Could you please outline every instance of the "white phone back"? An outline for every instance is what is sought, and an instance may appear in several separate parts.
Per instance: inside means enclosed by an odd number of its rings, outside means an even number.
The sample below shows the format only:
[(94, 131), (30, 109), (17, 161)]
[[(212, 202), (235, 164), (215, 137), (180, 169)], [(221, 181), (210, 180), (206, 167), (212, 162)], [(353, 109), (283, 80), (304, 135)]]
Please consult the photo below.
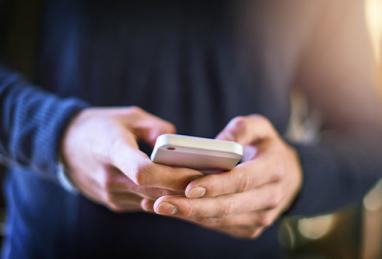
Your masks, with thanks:
[(229, 170), (235, 167), (241, 159), (243, 155), (243, 147), (239, 144), (235, 142), (203, 138), (179, 135), (171, 134), (165, 134), (158, 137), (151, 157), (151, 161), (161, 164), (172, 166), (190, 168), (200, 170), (204, 172), (223, 171)]

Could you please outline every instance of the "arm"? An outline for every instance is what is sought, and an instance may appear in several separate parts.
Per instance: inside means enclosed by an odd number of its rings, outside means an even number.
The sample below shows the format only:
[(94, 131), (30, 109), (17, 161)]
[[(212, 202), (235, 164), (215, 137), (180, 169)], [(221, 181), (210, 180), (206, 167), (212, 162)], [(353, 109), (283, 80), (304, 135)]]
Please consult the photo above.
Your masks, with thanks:
[(61, 136), (69, 120), (79, 111), (86, 106), (83, 102), (73, 99), (62, 100), (55, 96), (34, 88), (29, 84), (19, 75), (4, 68), (0, 68), (0, 105), (1, 109), (0, 118), (0, 153), (2, 160), (7, 162), (7, 164), (16, 164), (30, 168), (36, 171), (44, 173), (47, 177), (55, 171), (59, 155), (58, 153)]
[[(0, 157), (1, 161), (9, 166), (17, 165), (26, 167), (42, 173), (47, 176), (52, 174), (55, 170), (58, 158), (58, 151), (59, 140), (66, 125), (69, 119), (86, 106), (82, 101), (72, 99), (62, 100), (53, 95), (35, 88), (20, 75), (2, 66), (2, 64), (14, 63), (15, 57), (10, 58), (9, 54), (14, 52), (21, 53), (16, 50), (10, 51), (10, 43), (8, 43), (8, 38), (12, 38), (12, 45), (18, 45), (17, 41), (23, 41), (23, 55), (20, 63), (26, 63), (23, 61), (32, 60), (29, 54), (30, 50), (34, 48), (34, 40), (27, 38), (32, 36), (27, 34), (22, 37), (11, 37), (15, 32), (19, 35), (25, 35), (25, 30), (14, 29), (14, 22), (11, 15), (19, 16), (14, 10), (15, 6), (13, 2), (2, 0), (0, 4), (2, 14), (0, 18), (0, 32), (2, 36), (0, 40)], [(37, 16), (33, 13), (39, 8), (34, 6), (35, 2), (34, 0), (29, 8), (30, 17)], [(36, 18), (31, 18), (30, 24), (35, 23)], [(37, 29), (29, 29), (32, 31), (37, 31)]]
[[(154, 211), (159, 214), (180, 218), (211, 229), (239, 237), (256, 238), (282, 214), (316, 214), (332, 210), (360, 198), (382, 174), (382, 160), (379, 156), (382, 145), (381, 108), (373, 88), (375, 84), (372, 78), (372, 63), (362, 12), (362, 1), (358, 0), (329, 0), (321, 3), (323, 15), (317, 17), (317, 29), (312, 36), (309, 32), (309, 44), (303, 50), (299, 69), (297, 73), (298, 83), (307, 94), (309, 102), (321, 111), (324, 120), (325, 132), (320, 143), (302, 146), (297, 144), (289, 145), (279, 135), (267, 118), (255, 115), (235, 118), (224, 130), (218, 138), (240, 142), (249, 151), (241, 164), (231, 171), (213, 175), (208, 175), (195, 180), (188, 185), (185, 192), (186, 198), (175, 196), (163, 196), (154, 203)], [(293, 27), (288, 27), (287, 35), (293, 35)], [(275, 75), (280, 71), (275, 69)]]
[[(0, 162), (5, 162), (9, 166), (23, 166), (31, 171), (38, 172), (54, 180), (62, 179), (62, 170), (57, 171), (59, 155), (66, 167), (66, 175), (84, 196), (115, 211), (133, 211), (140, 210), (142, 197), (153, 199), (159, 195), (183, 191), (185, 184), (201, 173), (192, 170), (177, 168), (171, 168), (153, 164), (145, 154), (139, 150), (137, 141), (142, 140), (153, 144), (157, 136), (163, 133), (169, 133), (175, 130), (171, 124), (143, 111), (138, 108), (130, 107), (111, 109), (87, 108), (87, 104), (79, 100), (73, 99), (61, 99), (54, 95), (37, 89), (32, 86), (18, 74), (0, 66)], [(31, 60), (24, 52), (17, 52), (18, 57), (12, 56), (11, 60)], [(15, 36), (11, 43), (23, 43), (29, 47), (29, 39), (27, 43)], [(23, 35), (28, 39), (28, 35), (18, 31), (17, 36)], [(0, 27), (5, 24), (0, 22)]]

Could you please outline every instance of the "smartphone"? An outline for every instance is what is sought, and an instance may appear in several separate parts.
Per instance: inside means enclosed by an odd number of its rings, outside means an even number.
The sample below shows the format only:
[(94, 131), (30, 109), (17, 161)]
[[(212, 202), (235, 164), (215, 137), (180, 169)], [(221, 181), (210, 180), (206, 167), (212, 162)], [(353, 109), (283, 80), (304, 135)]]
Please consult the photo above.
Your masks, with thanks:
[(199, 170), (205, 173), (212, 173), (222, 171), (227, 171), (232, 169), (241, 161), (243, 154), (243, 146), (236, 142), (196, 137), (172, 134), (165, 134), (158, 137), (151, 156), (151, 160), (156, 163), (171, 166), (189, 168)]

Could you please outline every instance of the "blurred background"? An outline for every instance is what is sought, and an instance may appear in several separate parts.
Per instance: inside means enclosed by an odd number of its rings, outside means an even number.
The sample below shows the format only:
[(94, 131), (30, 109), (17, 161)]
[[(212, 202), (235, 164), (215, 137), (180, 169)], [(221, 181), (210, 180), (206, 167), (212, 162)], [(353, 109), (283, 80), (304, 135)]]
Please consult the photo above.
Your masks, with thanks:
[(380, 94), (382, 93), (382, 35), (382, 0), (366, 0), (365, 7), (366, 18), (368, 23), (370, 33), (371, 41), (372, 42), (375, 55), (376, 67), (376, 77), (379, 82), (380, 89), (378, 89)]
[[(315, 114), (315, 112), (309, 109), (301, 93), (296, 92), (291, 96), (292, 102), (292, 110), (289, 128), (287, 134), (288, 138), (292, 139), (299, 142), (310, 142), (314, 141), (318, 133), (317, 130), (319, 127), (319, 114)], [(372, 44), (375, 63), (374, 69), (375, 79), (378, 83), (377, 84), (376, 94), (380, 95), (382, 104), (382, 0), (364, 0), (364, 6), (365, 18), (368, 26), (371, 44)]]
[[(302, 217), (298, 218), (292, 218), (284, 220), (279, 231), (280, 242), (287, 251), (290, 258), (367, 258), (382, 258), (382, 180), (366, 195), (362, 201), (339, 210), (330, 214), (307, 218)], [(365, 0), (365, 15), (369, 28), (371, 43), (373, 47), (375, 60), (375, 78), (378, 82), (378, 89), (376, 89), (376, 94), (380, 95), (382, 100), (382, 0)], [(315, 114), (307, 114), (304, 98), (299, 93), (295, 93), (292, 97), (292, 114), (288, 136), (293, 139), (301, 141), (313, 141), (317, 132), (318, 123)], [(0, 195), (0, 238), (3, 238), (3, 221), (5, 209), (5, 205), (3, 200)], [(0, 180), (4, 179), (4, 169), (0, 165)]]
[[(382, 258), (382, 179), (363, 199), (357, 203), (341, 209), (330, 214), (317, 216), (308, 218), (303, 217), (286, 219), (283, 221), (279, 231), (279, 239), (282, 245), (288, 252), (288, 258), (298, 258), (331, 259), (339, 258), (356, 259), (360, 258), (365, 259), (375, 259)], [(303, 97), (300, 93), (295, 93), (292, 97), (292, 116), (288, 134), (290, 138), (305, 142), (315, 141), (319, 124), (319, 116), (311, 112), (309, 112)], [(382, 100), (382, 0), (365, 0), (365, 16), (369, 29), (371, 43), (373, 47), (373, 54), (375, 58), (375, 79), (378, 83), (378, 89), (376, 89), (376, 94), (380, 95)]]

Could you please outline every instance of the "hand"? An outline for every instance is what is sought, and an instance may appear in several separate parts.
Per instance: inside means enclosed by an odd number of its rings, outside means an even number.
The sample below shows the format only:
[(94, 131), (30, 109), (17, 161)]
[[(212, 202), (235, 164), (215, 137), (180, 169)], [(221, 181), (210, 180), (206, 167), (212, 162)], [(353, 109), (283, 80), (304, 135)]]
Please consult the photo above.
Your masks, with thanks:
[(281, 139), (268, 120), (260, 116), (253, 115), (246, 117), (239, 117), (230, 122), (217, 138), (222, 139), (236, 141), (245, 146), (245, 153), (244, 162), (229, 172), (204, 176), (189, 183), (185, 192), (185, 196), (167, 195), (156, 200), (154, 207), (155, 213), (171, 216), (193, 222), (199, 225), (238, 237), (254, 238), (260, 235), (266, 227), (270, 226), (291, 203), (300, 189), (302, 182), (302, 173), (300, 167), (299, 160), (295, 151)]
[(166, 194), (183, 193), (187, 183), (199, 176), (199, 172), (188, 169), (177, 169), (152, 163), (148, 157), (138, 149), (137, 140), (142, 140), (153, 146), (157, 137), (162, 134), (175, 132), (174, 126), (136, 107), (128, 108), (102, 109), (86, 109), (74, 118), (68, 127), (63, 137), (61, 153), (68, 172), (68, 176), (79, 190), (90, 199), (106, 206), (114, 211), (120, 212), (141, 210), (142, 199), (146, 197), (146, 202)]

